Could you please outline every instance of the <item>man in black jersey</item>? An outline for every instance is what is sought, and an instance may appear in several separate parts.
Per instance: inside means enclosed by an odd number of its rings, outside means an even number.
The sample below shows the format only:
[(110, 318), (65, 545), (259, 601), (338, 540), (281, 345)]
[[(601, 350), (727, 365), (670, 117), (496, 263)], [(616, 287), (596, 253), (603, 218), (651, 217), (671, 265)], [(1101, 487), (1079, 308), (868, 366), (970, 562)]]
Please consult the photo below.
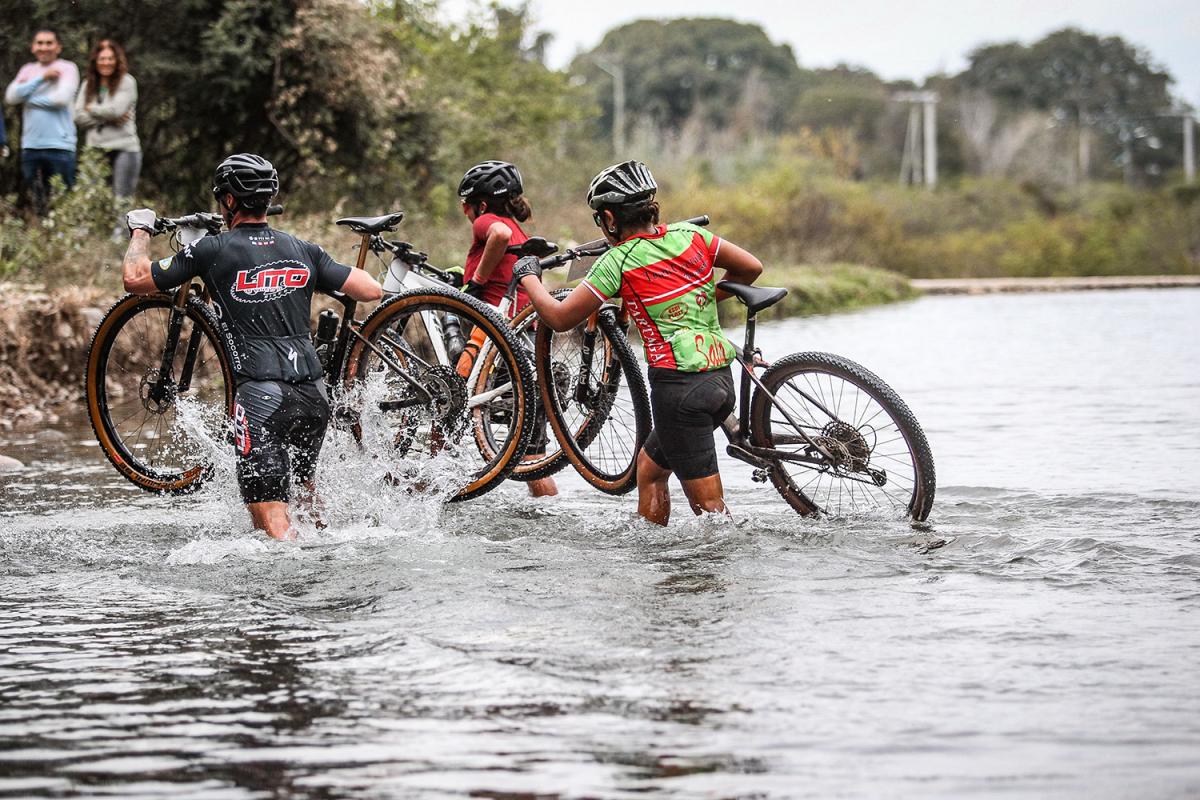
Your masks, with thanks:
[(295, 538), (287, 508), (291, 482), (300, 482), (312, 489), (313, 474), (330, 413), (320, 362), (310, 339), (310, 305), (315, 290), (340, 290), (357, 301), (377, 301), (383, 292), (370, 274), (335, 262), (321, 247), (269, 228), (265, 211), (278, 190), (278, 176), (270, 162), (254, 154), (236, 154), (224, 160), (215, 171), (213, 190), (229, 231), (190, 243), (175, 256), (153, 261), (149, 258), (149, 242), (155, 219), (154, 212), (143, 208), (126, 215), (132, 238), (123, 263), (124, 289), (141, 295), (173, 289), (192, 277), (201, 277), (209, 289), (219, 318), (220, 333), (228, 351), (237, 382), (234, 426), (239, 485), (255, 526), (276, 539)]

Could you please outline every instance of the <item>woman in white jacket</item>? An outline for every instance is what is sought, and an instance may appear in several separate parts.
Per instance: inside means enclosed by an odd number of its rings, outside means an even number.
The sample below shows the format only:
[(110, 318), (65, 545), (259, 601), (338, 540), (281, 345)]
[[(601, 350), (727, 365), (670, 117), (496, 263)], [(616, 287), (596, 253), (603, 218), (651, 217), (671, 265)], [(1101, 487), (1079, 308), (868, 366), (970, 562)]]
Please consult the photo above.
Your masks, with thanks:
[[(119, 211), (123, 211), (130, 207), (142, 166), (142, 154), (136, 127), (137, 84), (132, 75), (128, 74), (128, 65), (124, 49), (112, 39), (102, 39), (92, 48), (87, 69), (86, 80), (81, 83), (75, 102), (75, 122), (85, 133), (85, 146), (101, 149), (107, 154), (112, 168), (113, 189)], [(119, 220), (113, 236), (124, 238), (125, 226)]]

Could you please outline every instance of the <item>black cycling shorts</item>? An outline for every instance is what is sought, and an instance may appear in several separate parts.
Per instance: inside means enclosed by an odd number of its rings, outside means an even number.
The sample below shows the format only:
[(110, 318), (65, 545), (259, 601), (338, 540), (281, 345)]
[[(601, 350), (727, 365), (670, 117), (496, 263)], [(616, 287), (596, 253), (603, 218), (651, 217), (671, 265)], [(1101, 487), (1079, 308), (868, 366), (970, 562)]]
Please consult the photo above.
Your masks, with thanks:
[(330, 407), (322, 380), (294, 384), (276, 381), (252, 381), (241, 382), (237, 387), (234, 420), (234, 440), (237, 457), (237, 476), (244, 503), (285, 502), (289, 499), (291, 483), (312, 480), (330, 414)]
[(713, 433), (735, 408), (734, 384), (730, 367), (726, 367), (717, 370), (693, 373), (663, 368), (648, 368), (650, 395), (654, 428), (644, 446), (647, 454), (663, 469), (672, 470), (682, 481), (707, 477), (718, 473), (716, 449)]

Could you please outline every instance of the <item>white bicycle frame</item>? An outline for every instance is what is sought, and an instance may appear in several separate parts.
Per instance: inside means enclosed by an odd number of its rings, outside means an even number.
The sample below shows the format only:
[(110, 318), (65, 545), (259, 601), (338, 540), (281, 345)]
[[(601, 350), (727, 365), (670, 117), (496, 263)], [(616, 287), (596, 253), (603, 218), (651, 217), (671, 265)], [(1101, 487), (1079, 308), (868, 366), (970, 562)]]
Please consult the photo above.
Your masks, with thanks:
[[(382, 287), (386, 297), (408, 290), (434, 288), (451, 288), (449, 284), (420, 273), (398, 256), (393, 256), (383, 280)], [(450, 361), (443, 338), (443, 326), (435, 314), (429, 311), (421, 311), (419, 316), (439, 364), (455, 367)], [(470, 396), (467, 405), (468, 410), (473, 410), (512, 390), (511, 381), (480, 394)], [(481, 371), (493, 346), (489, 338), (484, 343), (475, 359), (466, 381), (468, 387), (476, 385)], [(508, 319), (508, 311), (513, 302), (507, 293), (498, 306), (494, 306), (504, 319)]]

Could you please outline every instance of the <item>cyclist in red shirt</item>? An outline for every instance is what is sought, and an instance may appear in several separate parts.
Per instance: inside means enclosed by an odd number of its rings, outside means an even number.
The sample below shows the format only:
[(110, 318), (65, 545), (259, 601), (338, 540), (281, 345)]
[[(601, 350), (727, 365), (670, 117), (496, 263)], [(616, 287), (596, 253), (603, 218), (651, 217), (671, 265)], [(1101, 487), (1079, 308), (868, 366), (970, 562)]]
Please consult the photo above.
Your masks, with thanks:
[[(472, 223), (473, 240), (465, 262), (463, 291), (495, 307), (502, 300), (512, 279), (512, 268), (518, 257), (506, 252), (507, 247), (522, 244), (529, 238), (519, 224), (530, 219), (532, 210), (523, 193), (522, 175), (514, 164), (491, 159), (467, 169), (458, 187), (464, 213)], [(535, 428), (534, 438), (526, 450), (528, 457), (535, 459), (546, 452), (548, 440), (544, 415), (539, 408), (537, 412), (539, 423)], [(526, 482), (530, 493), (534, 497), (558, 495), (557, 485), (553, 478), (549, 477)], [(519, 289), (515, 300), (514, 313), (529, 303), (529, 297), (523, 289)], [(472, 340), (463, 358), (468, 358), (477, 351), (482, 340)]]
[[(516, 166), (505, 161), (489, 160), (471, 167), (463, 177), (458, 188), (464, 213), (471, 220), (473, 240), (464, 266), (464, 292), (494, 306), (501, 301), (512, 278), (512, 268), (518, 257), (505, 252), (508, 246), (521, 244), (529, 238), (519, 224), (530, 219), (532, 209), (524, 196), (522, 178)], [(524, 290), (518, 292), (515, 310), (519, 310), (529, 302)]]

